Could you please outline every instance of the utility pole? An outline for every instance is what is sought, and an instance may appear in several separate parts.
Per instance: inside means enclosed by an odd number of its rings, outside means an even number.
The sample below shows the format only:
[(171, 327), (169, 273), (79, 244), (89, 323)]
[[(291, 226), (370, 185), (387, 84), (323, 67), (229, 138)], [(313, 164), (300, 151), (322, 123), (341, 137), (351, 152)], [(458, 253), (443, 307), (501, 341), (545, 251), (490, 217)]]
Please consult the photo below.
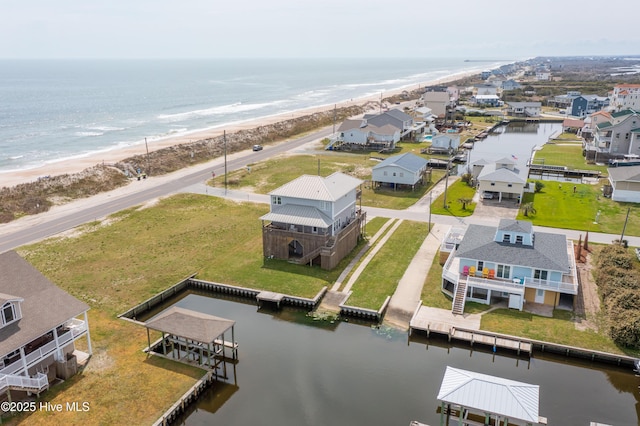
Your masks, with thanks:
[(447, 209), (447, 198), (448, 182), (449, 172), (450, 167), (450, 163), (451, 157), (449, 157), (447, 161), (446, 173), (445, 178), (445, 182), (444, 201), (444, 208)]
[(627, 225), (630, 212), (630, 208), (628, 208), (628, 209), (625, 221), (623, 227), (622, 232), (620, 238), (620, 245), (623, 245), (623, 239), (626, 228)]
[(317, 175), (320, 176), (320, 160), (318, 157), (317, 164)]
[(429, 234), (431, 230), (431, 213), (432, 207), (431, 209), (432, 203), (432, 190), (430, 190), (429, 193), (429, 211), (428, 230)]
[(227, 195), (227, 147), (226, 134), (226, 130), (223, 131), (224, 152), (224, 177), (225, 195)]
[(150, 175), (150, 168), (149, 157), (149, 153), (147, 141), (147, 140), (146, 136), (145, 139), (146, 155), (147, 169), (146, 171), (147, 175)]

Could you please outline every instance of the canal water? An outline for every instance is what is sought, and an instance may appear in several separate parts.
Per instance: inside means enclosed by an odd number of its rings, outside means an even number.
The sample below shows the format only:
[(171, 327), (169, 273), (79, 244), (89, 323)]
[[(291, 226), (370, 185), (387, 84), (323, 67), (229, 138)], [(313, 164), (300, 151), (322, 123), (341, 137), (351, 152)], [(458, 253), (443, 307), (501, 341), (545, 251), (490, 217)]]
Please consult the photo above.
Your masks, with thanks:
[[(536, 147), (540, 147), (549, 140), (552, 135), (559, 134), (562, 130), (562, 123), (536, 123), (514, 122), (504, 126), (500, 126), (485, 139), (474, 143), (474, 148), (470, 152), (470, 163), (472, 164), (481, 159), (491, 162), (506, 157), (511, 159), (517, 163), (520, 168), (524, 168), (529, 160), (532, 154), (536, 152)], [(466, 165), (461, 165), (458, 169), (461, 174), (467, 171)], [(539, 154), (538, 152), (535, 159), (539, 159)]]
[(450, 366), (502, 377), (540, 386), (540, 415), (547, 417), (550, 425), (588, 425), (592, 421), (615, 425), (638, 425), (640, 417), (640, 379), (627, 369), (552, 356), (518, 357), (506, 351), (493, 352), (476, 347), (450, 345), (444, 340), (414, 336), (410, 340), (405, 332), (350, 322), (313, 321), (304, 311), (287, 308), (277, 311), (258, 309), (255, 305), (190, 293), (174, 304), (236, 321), (235, 336), (239, 346), (239, 361), (235, 367), (235, 384), (216, 384), (198, 402), (181, 422), (187, 425), (366, 425), (409, 425), (410, 421), (417, 420), (434, 426), (440, 424), (436, 398), (446, 366)]

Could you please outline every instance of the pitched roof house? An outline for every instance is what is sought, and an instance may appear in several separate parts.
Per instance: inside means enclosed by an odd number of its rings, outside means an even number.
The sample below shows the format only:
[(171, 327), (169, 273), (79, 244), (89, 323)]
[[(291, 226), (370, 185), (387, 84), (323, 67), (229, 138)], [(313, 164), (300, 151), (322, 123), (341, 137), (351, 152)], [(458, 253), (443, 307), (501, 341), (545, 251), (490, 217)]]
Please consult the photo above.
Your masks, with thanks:
[[(78, 362), (86, 360), (91, 353), (91, 343), (89, 334), (87, 313), (89, 306), (56, 286), (13, 250), (0, 255), (0, 392), (11, 390), (21, 390), (38, 393), (48, 388), (50, 380), (59, 377), (65, 379), (75, 372)], [(75, 341), (86, 337), (89, 354), (82, 353), (75, 348)]]
[(614, 87), (611, 98), (611, 106), (617, 109), (629, 109), (640, 110), (640, 84), (619, 84)]
[(629, 109), (617, 112), (610, 112), (610, 121), (602, 121), (595, 126), (594, 133), (594, 144), (597, 150), (620, 156), (629, 154), (634, 155), (640, 155), (640, 133), (636, 131), (640, 128), (640, 114), (633, 109)]
[(509, 307), (522, 310), (525, 302), (545, 304), (555, 307), (561, 304), (573, 305), (573, 295), (577, 295), (577, 279), (573, 253), (573, 243), (567, 240), (565, 235), (541, 232), (534, 232), (530, 222), (502, 219), (497, 227), (477, 225), (470, 225), (456, 249), (451, 252), (443, 269), (443, 281), (442, 290), (454, 298), (453, 313), (463, 313), (465, 300), (488, 304), (498, 300), (508, 299)]
[(341, 143), (351, 144), (365, 146), (391, 148), (395, 147), (395, 143), (400, 140), (400, 129), (390, 124), (386, 124), (381, 126), (375, 125), (363, 119), (357, 120), (346, 120), (338, 127), (338, 138)]
[(611, 197), (614, 201), (625, 202), (631, 202), (640, 203), (640, 166), (626, 166), (622, 167), (608, 168), (609, 180), (613, 188), (613, 192)]
[(507, 114), (514, 116), (531, 117), (539, 117), (541, 110), (541, 102), (508, 102)]
[(386, 159), (372, 168), (372, 182), (375, 184), (390, 184), (395, 188), (399, 185), (407, 185), (413, 188), (423, 181), (428, 162), (426, 159), (411, 153), (406, 153), (399, 155), (390, 157)]
[(360, 186), (364, 181), (339, 172), (337, 172), (324, 178), (320, 176), (303, 175), (269, 193), (271, 197), (270, 212), (260, 218), (263, 222), (263, 254), (266, 259), (278, 258), (301, 264), (318, 264), (324, 269), (332, 269), (354, 248), (362, 234), (362, 227), (365, 222), (365, 214), (356, 206), (360, 195)]
[[(527, 178), (528, 172), (527, 168), (522, 168), (518, 166), (517, 162), (510, 158), (505, 157), (492, 163), (482, 164), (479, 162), (474, 162), (474, 173), (478, 172), (477, 178), (478, 188), (481, 194), (486, 192), (496, 195), (500, 203), (504, 198), (518, 201), (522, 199), (523, 192), (527, 184)], [(477, 170), (481, 168), (479, 172)]]
[(433, 91), (429, 91), (422, 94), (421, 98), (425, 106), (431, 108), (433, 112), (433, 114), (439, 117), (443, 117), (446, 113), (447, 109), (452, 103), (450, 94), (446, 92)]

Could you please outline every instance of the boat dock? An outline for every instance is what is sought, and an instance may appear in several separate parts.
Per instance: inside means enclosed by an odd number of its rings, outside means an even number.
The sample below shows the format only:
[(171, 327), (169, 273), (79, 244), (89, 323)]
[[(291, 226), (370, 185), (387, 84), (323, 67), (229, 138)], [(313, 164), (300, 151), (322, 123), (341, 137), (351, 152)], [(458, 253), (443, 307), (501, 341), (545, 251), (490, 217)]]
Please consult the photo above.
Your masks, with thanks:
[(420, 306), (415, 312), (410, 322), (409, 334), (416, 330), (421, 331), (426, 333), (428, 338), (433, 333), (447, 337), (450, 342), (453, 340), (469, 342), (471, 346), (478, 344), (492, 347), (494, 351), (498, 348), (511, 350), (515, 352), (519, 355), (523, 353), (530, 355), (534, 346), (530, 341), (513, 336), (504, 335), (480, 330), (480, 315), (453, 315), (449, 311), (438, 309)]

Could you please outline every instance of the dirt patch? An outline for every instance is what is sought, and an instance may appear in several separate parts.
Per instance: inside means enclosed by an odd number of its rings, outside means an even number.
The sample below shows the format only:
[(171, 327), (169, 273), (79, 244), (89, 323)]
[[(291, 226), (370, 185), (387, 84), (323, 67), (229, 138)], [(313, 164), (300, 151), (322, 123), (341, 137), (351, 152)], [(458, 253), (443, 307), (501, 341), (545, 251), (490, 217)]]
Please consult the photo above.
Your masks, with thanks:
[(99, 349), (93, 353), (91, 358), (85, 369), (85, 372), (99, 373), (104, 372), (110, 369), (114, 366), (115, 362), (107, 353), (104, 349)]
[(587, 329), (598, 330), (598, 319), (600, 312), (600, 299), (592, 272), (594, 267), (593, 263), (593, 256), (582, 249), (582, 254), (584, 259), (584, 263), (577, 263), (577, 272), (579, 275), (580, 283), (577, 295), (575, 313), (576, 311), (575, 325), (576, 329), (583, 331)]

